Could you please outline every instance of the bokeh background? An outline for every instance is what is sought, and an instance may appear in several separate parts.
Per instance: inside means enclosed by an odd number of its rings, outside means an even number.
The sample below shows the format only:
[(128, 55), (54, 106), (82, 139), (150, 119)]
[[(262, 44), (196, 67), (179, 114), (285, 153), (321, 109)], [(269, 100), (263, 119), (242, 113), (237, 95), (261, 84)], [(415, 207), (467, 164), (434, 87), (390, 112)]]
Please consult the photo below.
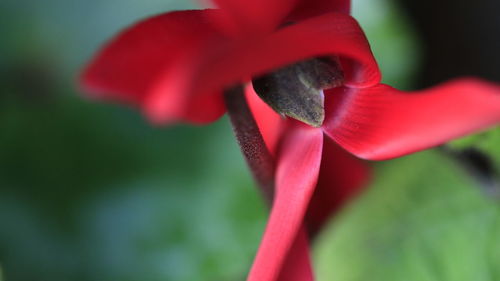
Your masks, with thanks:
[[(144, 17), (169, 10), (195, 8), (195, 3), (187, 0), (1, 0), (0, 10), (0, 281), (88, 281), (243, 280), (251, 262), (266, 221), (266, 209), (255, 189), (232, 135), (227, 117), (207, 127), (177, 126), (166, 128), (153, 128), (136, 111), (117, 105), (95, 103), (82, 98), (75, 83), (79, 70), (98, 48), (119, 30)], [(314, 256), (319, 280), (357, 281), (366, 280), (440, 280), (445, 281), (500, 280), (500, 205), (498, 180), (500, 163), (500, 129), (493, 129), (484, 133), (460, 140), (441, 148), (382, 163), (373, 163), (375, 174), (367, 190), (338, 215), (315, 243)], [(388, 83), (403, 89), (417, 89), (459, 75), (477, 75), (500, 82), (500, 30), (499, 3), (495, 0), (469, 1), (463, 0), (423, 1), (353, 0), (354, 14), (365, 30)]]

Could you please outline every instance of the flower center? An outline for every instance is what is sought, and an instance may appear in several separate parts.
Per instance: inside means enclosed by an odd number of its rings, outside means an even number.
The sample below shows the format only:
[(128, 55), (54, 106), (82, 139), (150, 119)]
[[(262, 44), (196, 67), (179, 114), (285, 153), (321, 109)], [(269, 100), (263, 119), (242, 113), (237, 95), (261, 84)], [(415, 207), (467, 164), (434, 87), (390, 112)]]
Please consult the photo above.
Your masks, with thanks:
[(344, 75), (337, 57), (319, 57), (302, 61), (276, 70), (271, 73), (252, 79), (253, 88), (260, 98), (278, 113), (298, 120), (315, 127), (320, 127), (324, 121), (325, 115), (323, 90), (341, 86), (344, 81)]

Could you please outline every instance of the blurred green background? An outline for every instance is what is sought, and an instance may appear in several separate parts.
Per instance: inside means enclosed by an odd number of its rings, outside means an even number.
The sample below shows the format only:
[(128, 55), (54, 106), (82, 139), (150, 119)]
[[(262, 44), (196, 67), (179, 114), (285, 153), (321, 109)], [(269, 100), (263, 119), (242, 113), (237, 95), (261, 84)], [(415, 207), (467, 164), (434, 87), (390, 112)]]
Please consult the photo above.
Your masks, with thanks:
[[(153, 128), (135, 111), (116, 105), (94, 103), (84, 99), (76, 89), (75, 76), (99, 46), (121, 29), (142, 18), (168, 10), (194, 8), (195, 4), (189, 1), (169, 0), (1, 0), (0, 5), (0, 215), (0, 280), (12, 281), (107, 280), (133, 281), (180, 280), (243, 280), (251, 262), (266, 220), (266, 210), (256, 191), (232, 135), (226, 118), (206, 127), (177, 126), (166, 128)], [(315, 258), (319, 280), (500, 280), (500, 222), (498, 198), (494, 196), (495, 182), (480, 181), (473, 168), (452, 160), (458, 158), (442, 152), (427, 152), (377, 165), (376, 175), (370, 189), (335, 219), (316, 244)], [(411, 88), (419, 66), (421, 45), (409, 21), (395, 5), (383, 0), (354, 0), (354, 14), (365, 29), (385, 76), (385, 81), (401, 88)], [(452, 148), (458, 151), (476, 145), (485, 152), (498, 157), (498, 134), (490, 132), (487, 137), (477, 136), (458, 143)]]

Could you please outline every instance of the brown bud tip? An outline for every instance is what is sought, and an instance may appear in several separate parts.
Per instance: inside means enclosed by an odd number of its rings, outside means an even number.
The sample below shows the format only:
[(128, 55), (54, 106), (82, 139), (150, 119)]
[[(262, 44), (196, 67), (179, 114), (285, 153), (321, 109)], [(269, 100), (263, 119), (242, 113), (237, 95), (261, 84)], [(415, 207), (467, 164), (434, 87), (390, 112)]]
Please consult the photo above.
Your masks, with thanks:
[(298, 120), (315, 127), (321, 127), (325, 117), (323, 90), (339, 86), (343, 84), (343, 75), (339, 64), (336, 59), (324, 58), (314, 58), (281, 68), (269, 74), (253, 79), (253, 86), (258, 96), (277, 112)]

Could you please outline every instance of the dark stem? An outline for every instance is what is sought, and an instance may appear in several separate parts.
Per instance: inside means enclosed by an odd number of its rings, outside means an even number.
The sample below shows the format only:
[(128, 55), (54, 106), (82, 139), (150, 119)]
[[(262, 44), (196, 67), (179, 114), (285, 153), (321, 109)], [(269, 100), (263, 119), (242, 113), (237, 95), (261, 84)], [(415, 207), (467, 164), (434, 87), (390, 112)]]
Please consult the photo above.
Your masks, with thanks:
[(265, 143), (248, 105), (244, 93), (244, 89), (242, 85), (238, 85), (228, 89), (224, 93), (224, 98), (227, 110), (236, 138), (248, 165), (263, 194), (270, 204), (274, 194), (274, 168), (275, 170), (274, 160), (269, 151)]

